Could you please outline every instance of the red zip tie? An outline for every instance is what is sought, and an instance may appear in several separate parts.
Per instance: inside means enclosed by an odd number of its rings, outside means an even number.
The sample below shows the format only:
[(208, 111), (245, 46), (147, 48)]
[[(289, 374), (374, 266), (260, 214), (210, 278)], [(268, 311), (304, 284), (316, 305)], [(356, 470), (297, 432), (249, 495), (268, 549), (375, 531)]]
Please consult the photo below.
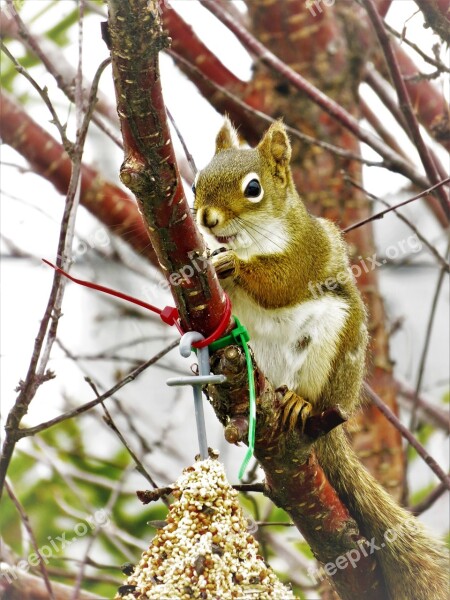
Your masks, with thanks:
[(155, 306), (126, 294), (107, 287), (102, 285), (79, 279), (72, 276), (59, 267), (53, 264), (46, 259), (42, 259), (43, 262), (50, 266), (55, 270), (77, 284), (106, 293), (140, 306), (158, 314), (164, 323), (171, 325), (176, 325), (181, 334), (183, 333), (180, 328), (178, 320), (179, 315), (177, 309), (174, 307), (167, 306), (162, 310)]
[[(70, 280), (78, 284), (119, 298), (140, 306), (158, 314), (163, 322), (171, 326), (175, 325), (181, 336), (185, 333), (182, 329), (179, 320), (179, 315), (178, 311), (175, 307), (167, 306), (162, 309), (126, 294), (102, 285), (79, 279), (72, 276), (46, 259), (42, 259), (42, 261)], [(231, 315), (231, 303), (229, 298), (225, 293), (225, 298), (226, 304), (223, 317), (217, 329), (208, 338), (192, 344), (195, 348), (202, 348), (210, 344), (220, 338), (228, 325)]]
[(230, 321), (231, 315), (231, 303), (230, 299), (226, 293), (224, 293), (226, 303), (222, 319), (217, 328), (212, 334), (203, 340), (201, 340), (192, 344), (193, 347), (198, 349), (203, 347), (208, 346), (215, 341), (220, 338), (225, 331)]

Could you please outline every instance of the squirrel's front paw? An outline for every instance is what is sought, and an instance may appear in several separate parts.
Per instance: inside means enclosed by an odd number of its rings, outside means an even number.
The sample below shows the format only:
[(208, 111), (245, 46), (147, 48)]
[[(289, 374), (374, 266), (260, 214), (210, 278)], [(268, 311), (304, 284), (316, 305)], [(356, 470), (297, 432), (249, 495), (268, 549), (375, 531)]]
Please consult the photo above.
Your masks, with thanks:
[(235, 252), (231, 250), (228, 250), (212, 255), (211, 260), (219, 279), (224, 279), (229, 277), (233, 277), (237, 276), (239, 269), (239, 260)]
[(311, 404), (291, 390), (286, 390), (282, 399), (282, 423), (284, 427), (289, 418), (288, 430), (292, 430), (296, 425), (298, 420), (300, 419), (302, 426), (302, 431), (304, 427), (307, 419), (310, 415), (312, 410)]

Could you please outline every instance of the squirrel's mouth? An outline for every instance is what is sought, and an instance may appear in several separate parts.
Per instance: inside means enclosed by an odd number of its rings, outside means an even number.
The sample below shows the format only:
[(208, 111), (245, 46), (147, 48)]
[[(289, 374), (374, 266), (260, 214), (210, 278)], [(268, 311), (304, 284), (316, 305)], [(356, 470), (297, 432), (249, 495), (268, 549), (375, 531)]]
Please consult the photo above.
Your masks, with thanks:
[(224, 243), (226, 244), (232, 242), (237, 238), (237, 234), (233, 234), (235, 235), (227, 236), (218, 236), (216, 235), (214, 236), (216, 240), (220, 243)]

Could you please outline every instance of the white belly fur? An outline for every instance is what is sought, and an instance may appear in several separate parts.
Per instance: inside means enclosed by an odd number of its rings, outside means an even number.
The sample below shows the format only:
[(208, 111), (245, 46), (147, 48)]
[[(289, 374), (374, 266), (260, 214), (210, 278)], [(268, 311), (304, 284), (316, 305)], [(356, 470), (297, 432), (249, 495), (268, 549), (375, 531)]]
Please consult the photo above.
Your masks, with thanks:
[[(344, 300), (331, 296), (326, 296), (305, 302), (295, 307), (272, 310), (261, 308), (242, 290), (234, 288), (231, 294), (233, 312), (247, 328), (250, 334), (250, 345), (253, 349), (256, 361), (262, 371), (275, 387), (285, 385), (306, 399), (313, 401), (319, 397), (324, 386), (328, 379), (342, 329), (348, 314), (348, 305)], [(311, 341), (303, 348), (299, 348), (298, 341), (307, 337)]]

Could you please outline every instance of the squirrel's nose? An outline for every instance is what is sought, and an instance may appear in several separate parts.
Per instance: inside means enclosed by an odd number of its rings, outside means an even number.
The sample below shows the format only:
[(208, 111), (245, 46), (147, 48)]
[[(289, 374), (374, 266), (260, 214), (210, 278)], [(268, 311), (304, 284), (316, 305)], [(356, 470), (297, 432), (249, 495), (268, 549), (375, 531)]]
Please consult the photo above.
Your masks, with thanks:
[(219, 222), (219, 220), (217, 214), (213, 211), (207, 208), (203, 211), (202, 217), (201, 215), (202, 225), (204, 226), (211, 229), (215, 227)]

